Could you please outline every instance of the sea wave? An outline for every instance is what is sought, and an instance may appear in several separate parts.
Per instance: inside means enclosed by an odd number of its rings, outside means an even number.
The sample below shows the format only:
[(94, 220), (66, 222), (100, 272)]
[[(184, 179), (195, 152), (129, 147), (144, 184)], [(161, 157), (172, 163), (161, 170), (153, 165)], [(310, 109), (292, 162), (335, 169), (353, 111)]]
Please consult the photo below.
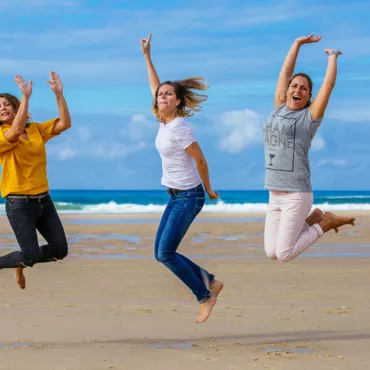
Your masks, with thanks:
[(370, 201), (370, 196), (368, 195), (347, 195), (339, 196), (335, 195), (337, 196), (326, 196), (321, 198), (333, 200), (339, 199), (337, 200), (350, 199), (369, 199)]
[[(92, 205), (87, 205), (64, 202), (54, 202), (59, 214), (134, 214), (157, 213), (162, 213), (167, 205), (153, 204), (143, 205), (131, 203), (119, 204), (113, 201), (109, 202)], [(205, 205), (202, 211), (212, 213), (222, 212), (229, 213), (249, 213), (266, 212), (268, 207), (268, 203), (227, 203), (221, 200), (220, 199), (217, 203)], [(356, 203), (330, 204), (325, 202), (320, 204), (314, 204), (313, 208), (317, 207), (325, 211), (370, 211), (370, 203), (354, 204)], [(0, 207), (0, 214), (5, 214), (5, 206), (3, 203)]]

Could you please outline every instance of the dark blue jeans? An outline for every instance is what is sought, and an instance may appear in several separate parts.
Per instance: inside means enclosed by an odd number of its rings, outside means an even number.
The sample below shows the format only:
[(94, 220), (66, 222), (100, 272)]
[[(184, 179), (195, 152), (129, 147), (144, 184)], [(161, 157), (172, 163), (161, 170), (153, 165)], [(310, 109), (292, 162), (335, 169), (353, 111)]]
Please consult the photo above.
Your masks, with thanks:
[(180, 243), (194, 219), (204, 206), (205, 200), (205, 194), (202, 186), (198, 188), (182, 192), (171, 197), (162, 217), (157, 233), (155, 244), (155, 256), (156, 260), (162, 263), (169, 269), (186, 285), (187, 285), (196, 297), (199, 303), (205, 302), (211, 295), (209, 288), (214, 276), (184, 256), (176, 252)]
[[(68, 253), (68, 245), (63, 227), (55, 208), (51, 197), (48, 195), (41, 199), (29, 198), (8, 198), (6, 201), (6, 213), (21, 250), (12, 252), (4, 256), (0, 257), (0, 269), (32, 266), (36, 263), (54, 261), (66, 257)], [(38, 230), (48, 244), (39, 247), (36, 229)]]

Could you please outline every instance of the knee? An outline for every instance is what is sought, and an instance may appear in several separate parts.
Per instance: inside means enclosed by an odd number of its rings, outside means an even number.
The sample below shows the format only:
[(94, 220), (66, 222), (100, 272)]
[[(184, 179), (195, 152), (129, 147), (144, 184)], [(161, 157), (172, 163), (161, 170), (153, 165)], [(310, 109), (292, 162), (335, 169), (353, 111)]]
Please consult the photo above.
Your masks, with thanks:
[(54, 257), (59, 260), (61, 260), (65, 258), (68, 254), (68, 245), (67, 241), (64, 241), (59, 243), (54, 247), (54, 251), (53, 256)]
[(266, 254), (269, 259), (273, 260), (277, 260), (278, 259), (276, 255), (274, 254), (268, 255), (270, 254)]
[(43, 260), (43, 256), (41, 253), (34, 251), (36, 252), (25, 252), (22, 257), (21, 264), (28, 267), (31, 267), (38, 262)]
[(158, 252), (155, 256), (156, 260), (161, 263), (165, 265), (167, 265), (171, 264), (171, 263), (174, 258), (174, 253), (164, 252)]
[(288, 262), (292, 260), (293, 258), (292, 254), (290, 250), (286, 251), (278, 252), (276, 254), (276, 257), (279, 261), (284, 262)]
[(268, 247), (265, 243), (265, 252), (266, 256), (270, 259), (275, 260), (277, 259), (276, 252), (276, 248), (274, 248)]

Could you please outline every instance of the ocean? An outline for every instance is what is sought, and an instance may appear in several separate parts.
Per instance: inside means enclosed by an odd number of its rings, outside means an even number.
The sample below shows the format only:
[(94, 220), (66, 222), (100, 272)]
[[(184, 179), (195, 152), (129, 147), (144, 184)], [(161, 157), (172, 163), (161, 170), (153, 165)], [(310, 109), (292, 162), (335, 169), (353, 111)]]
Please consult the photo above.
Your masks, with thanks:
[[(63, 214), (99, 214), (108, 213), (112, 214), (149, 213), (162, 213), (169, 198), (165, 190), (57, 190), (52, 190), (51, 195), (58, 211)], [(267, 210), (268, 196), (268, 192), (264, 190), (259, 191), (243, 190), (240, 191), (232, 190), (219, 191), (220, 199), (216, 201), (210, 202), (208, 198), (202, 212), (262, 212)], [(330, 210), (334, 211), (339, 210), (370, 210), (370, 191), (314, 191), (314, 206), (320, 207), (324, 210)], [(5, 214), (5, 203), (3, 198), (0, 202), (0, 214)]]

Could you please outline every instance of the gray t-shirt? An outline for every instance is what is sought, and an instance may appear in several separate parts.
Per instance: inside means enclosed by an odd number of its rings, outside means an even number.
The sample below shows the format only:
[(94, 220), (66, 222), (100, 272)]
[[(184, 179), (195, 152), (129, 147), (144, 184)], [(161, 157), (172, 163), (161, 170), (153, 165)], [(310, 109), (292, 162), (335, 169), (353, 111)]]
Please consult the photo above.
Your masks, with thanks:
[(264, 126), (265, 166), (265, 189), (294, 192), (312, 192), (308, 155), (312, 140), (323, 118), (313, 120), (311, 116), (309, 107), (298, 111), (292, 111), (283, 104), (269, 117)]

